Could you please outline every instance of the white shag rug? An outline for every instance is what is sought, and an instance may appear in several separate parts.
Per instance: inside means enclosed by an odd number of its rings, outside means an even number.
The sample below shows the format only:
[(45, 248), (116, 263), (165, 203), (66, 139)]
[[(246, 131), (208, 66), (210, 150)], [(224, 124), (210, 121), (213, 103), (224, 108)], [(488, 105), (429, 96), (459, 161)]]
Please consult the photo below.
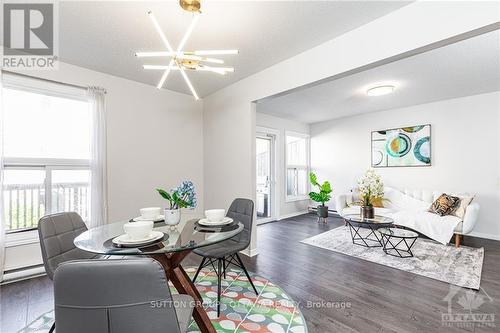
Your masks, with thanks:
[[(478, 290), (480, 286), (481, 275), (484, 256), (484, 248), (472, 248), (464, 246), (457, 248), (451, 245), (446, 246), (427, 239), (418, 238), (412, 248), (414, 257), (408, 258), (400, 258), (385, 254), (381, 247), (370, 248), (353, 244), (349, 230), (347, 226), (342, 226), (303, 240), (301, 243), (307, 244), (380, 264), (462, 287)], [(360, 229), (360, 233), (369, 231), (369, 229)]]

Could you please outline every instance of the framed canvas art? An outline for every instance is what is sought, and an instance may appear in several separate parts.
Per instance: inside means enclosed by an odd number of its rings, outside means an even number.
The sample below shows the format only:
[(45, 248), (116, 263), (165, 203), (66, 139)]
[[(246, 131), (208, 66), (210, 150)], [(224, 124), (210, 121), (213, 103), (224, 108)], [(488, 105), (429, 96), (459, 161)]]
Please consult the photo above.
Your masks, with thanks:
[(372, 167), (376, 168), (387, 167), (406, 167), (431, 166), (431, 124), (422, 125), (392, 129), (371, 132), (371, 155)]

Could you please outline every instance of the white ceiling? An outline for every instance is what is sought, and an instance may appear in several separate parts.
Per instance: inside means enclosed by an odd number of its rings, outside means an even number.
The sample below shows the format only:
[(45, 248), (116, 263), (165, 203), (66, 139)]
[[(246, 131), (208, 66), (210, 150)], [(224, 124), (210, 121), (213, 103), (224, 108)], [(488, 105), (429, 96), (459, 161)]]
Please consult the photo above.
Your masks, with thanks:
[[(235, 66), (236, 72), (224, 76), (206, 72), (188, 73), (201, 98), (243, 78), (393, 11), (409, 3), (397, 1), (234, 1), (227, 2), (202, 0), (202, 16), (187, 45), (187, 49), (240, 49), (240, 55), (224, 56), (227, 66)], [(64, 1), (59, 4), (60, 30), (59, 41), (60, 59), (65, 62), (156, 86), (162, 72), (144, 71), (141, 66), (147, 61), (134, 57), (135, 51), (162, 50), (163, 44), (147, 15), (148, 9), (153, 11), (171, 44), (177, 45), (191, 21), (191, 15), (180, 8), (177, 1), (155, 1), (151, 2), (129, 1)], [(190, 94), (180, 74), (172, 72), (165, 88)], [(157, 64), (158, 60), (150, 60), (146, 63)]]
[[(495, 31), (411, 57), (326, 83), (296, 91), (286, 95), (266, 100), (257, 105), (257, 111), (307, 123), (314, 123), (359, 114), (408, 106), (500, 90), (500, 31)], [(375, 97), (366, 96), (366, 89), (377, 83), (394, 83), (397, 87), (393, 94)]]

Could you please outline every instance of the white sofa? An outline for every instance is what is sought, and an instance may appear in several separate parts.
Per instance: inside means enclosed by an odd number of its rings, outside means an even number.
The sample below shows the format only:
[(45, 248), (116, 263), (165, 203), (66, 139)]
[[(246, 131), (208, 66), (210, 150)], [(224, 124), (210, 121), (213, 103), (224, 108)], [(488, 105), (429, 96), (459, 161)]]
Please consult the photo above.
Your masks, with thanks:
[[(383, 190), (388, 201), (384, 203), (384, 208), (375, 208), (375, 214), (390, 217), (394, 219), (396, 225), (407, 227), (443, 244), (447, 244), (455, 233), (455, 245), (460, 246), (460, 235), (464, 235), (470, 233), (473, 229), (477, 221), (480, 208), (479, 204), (473, 201), (467, 208), (463, 220), (455, 216), (448, 215), (442, 217), (427, 211), (436, 198), (443, 193), (454, 194), (452, 192), (417, 190), (399, 190), (387, 187)], [(360, 207), (351, 204), (355, 200), (352, 193), (336, 196), (336, 211), (342, 216), (349, 214), (360, 214)]]

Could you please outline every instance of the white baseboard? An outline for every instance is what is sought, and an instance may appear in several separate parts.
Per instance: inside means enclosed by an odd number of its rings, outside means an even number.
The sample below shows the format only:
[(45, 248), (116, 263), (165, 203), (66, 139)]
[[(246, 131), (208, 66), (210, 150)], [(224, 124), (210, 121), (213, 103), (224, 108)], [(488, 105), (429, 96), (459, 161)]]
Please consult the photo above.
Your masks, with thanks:
[(309, 213), (308, 209), (303, 211), (300, 211), (287, 214), (281, 216), (277, 218), (277, 221), (285, 219), (290, 218), (297, 216), (302, 215)]
[(247, 249), (240, 251), (240, 253), (246, 256), (251, 257), (258, 255), (258, 249), (256, 248), (250, 250), (248, 247)]
[(487, 233), (475, 232), (474, 231), (470, 233), (465, 235), (466, 236), (471, 236), (481, 238), (489, 239), (493, 240), (497, 240), (500, 241), (500, 235), (491, 234)]

